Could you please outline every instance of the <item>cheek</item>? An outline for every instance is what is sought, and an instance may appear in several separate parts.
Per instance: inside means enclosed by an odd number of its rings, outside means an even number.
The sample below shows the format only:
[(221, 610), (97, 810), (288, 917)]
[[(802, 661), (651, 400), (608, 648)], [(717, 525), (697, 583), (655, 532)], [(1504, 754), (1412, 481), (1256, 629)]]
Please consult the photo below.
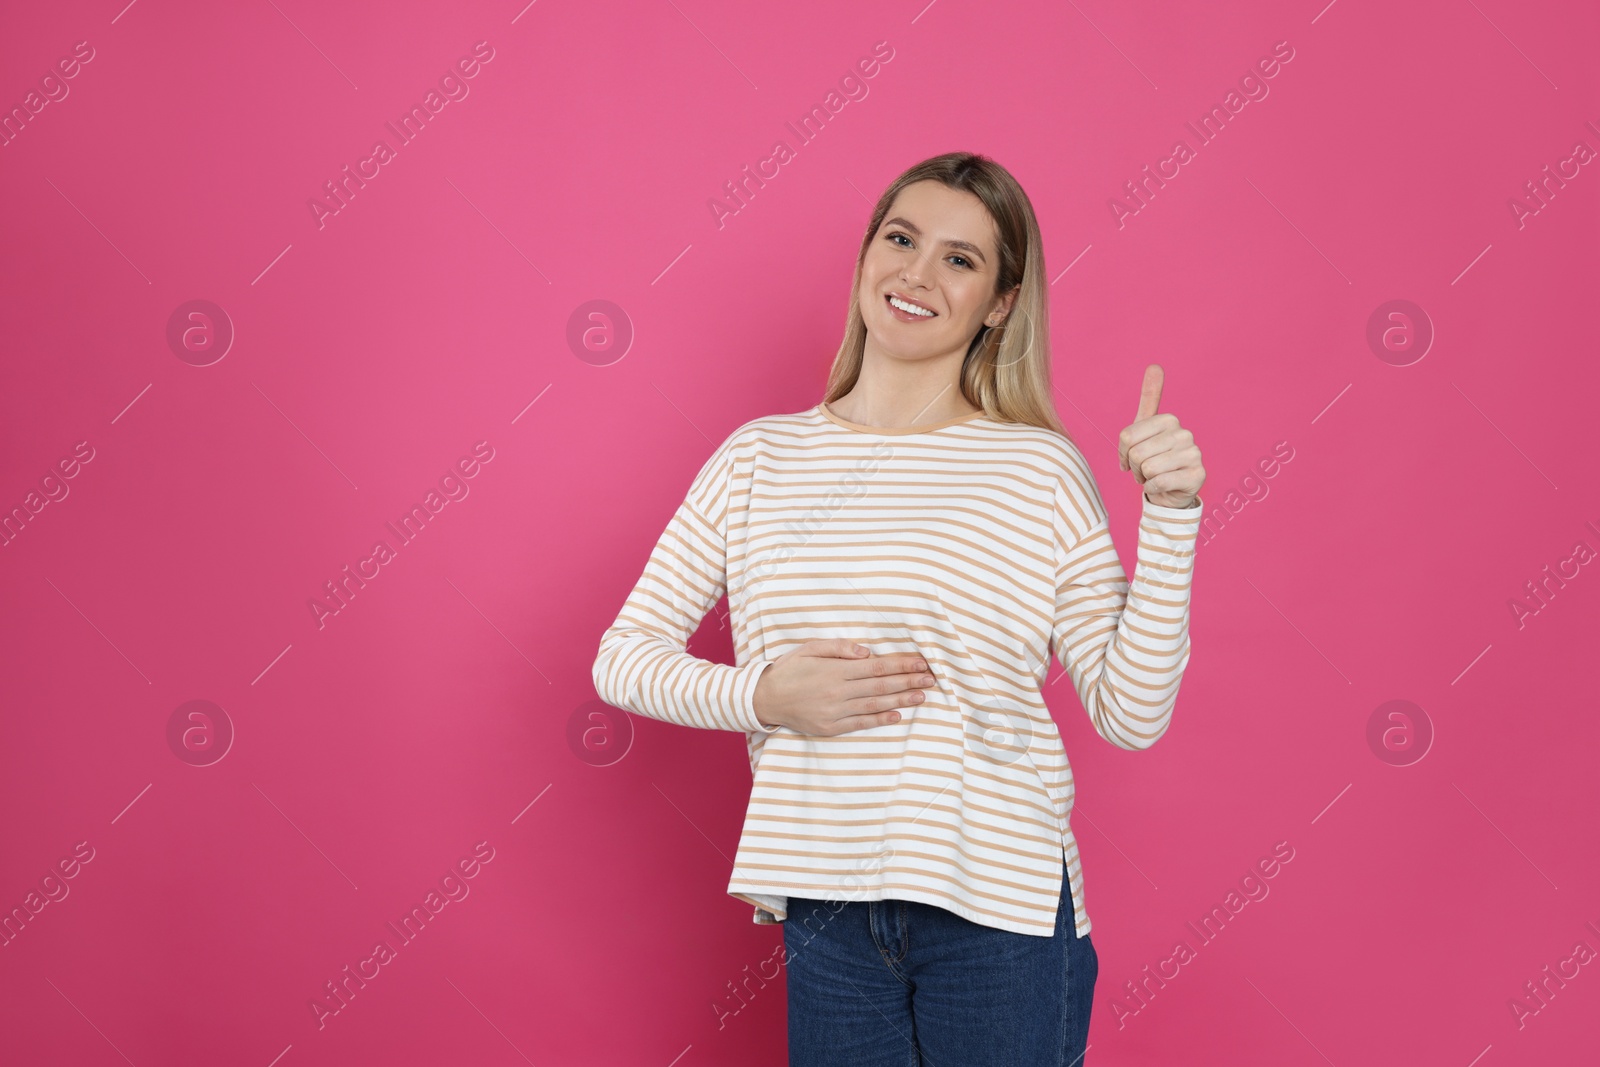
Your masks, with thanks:
[(954, 318), (963, 321), (975, 319), (981, 322), (983, 307), (986, 295), (982, 287), (970, 284), (951, 284), (946, 287)]
[(875, 282), (871, 276), (863, 272), (862, 279), (856, 295), (857, 302), (865, 309), (868, 304), (876, 298)]
[(862, 276), (864, 285), (870, 283), (893, 269), (892, 257), (875, 244), (869, 250), (862, 263)]

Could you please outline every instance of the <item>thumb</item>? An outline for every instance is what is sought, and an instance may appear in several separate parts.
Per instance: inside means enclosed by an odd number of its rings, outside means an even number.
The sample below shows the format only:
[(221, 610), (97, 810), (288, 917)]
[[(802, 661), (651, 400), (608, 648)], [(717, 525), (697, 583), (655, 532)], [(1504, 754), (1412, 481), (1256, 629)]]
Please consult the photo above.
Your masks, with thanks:
[(1158, 412), (1164, 380), (1164, 373), (1160, 364), (1151, 364), (1146, 367), (1142, 385), (1136, 421), (1149, 418)]

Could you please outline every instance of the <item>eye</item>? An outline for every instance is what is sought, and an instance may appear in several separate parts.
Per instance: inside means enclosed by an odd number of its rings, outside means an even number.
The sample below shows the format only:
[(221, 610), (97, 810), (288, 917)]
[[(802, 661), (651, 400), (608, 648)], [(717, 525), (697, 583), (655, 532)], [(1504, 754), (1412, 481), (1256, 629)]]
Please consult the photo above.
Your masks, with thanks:
[[(911, 241), (908, 235), (899, 231), (893, 231), (885, 235), (887, 240), (897, 243), (897, 247), (911, 247)], [(953, 254), (947, 259), (959, 261), (958, 265), (969, 270), (976, 269), (972, 262), (962, 255), (958, 254)], [(898, 243), (897, 239), (904, 239), (906, 243), (902, 245)]]

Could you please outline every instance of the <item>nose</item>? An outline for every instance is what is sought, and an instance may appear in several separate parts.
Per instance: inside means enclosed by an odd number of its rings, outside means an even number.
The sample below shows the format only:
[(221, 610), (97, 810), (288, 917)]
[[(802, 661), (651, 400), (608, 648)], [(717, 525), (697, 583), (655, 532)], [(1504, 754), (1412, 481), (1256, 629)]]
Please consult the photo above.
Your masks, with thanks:
[(900, 273), (902, 280), (908, 288), (921, 286), (925, 281), (929, 267), (928, 260), (919, 252), (904, 262)]

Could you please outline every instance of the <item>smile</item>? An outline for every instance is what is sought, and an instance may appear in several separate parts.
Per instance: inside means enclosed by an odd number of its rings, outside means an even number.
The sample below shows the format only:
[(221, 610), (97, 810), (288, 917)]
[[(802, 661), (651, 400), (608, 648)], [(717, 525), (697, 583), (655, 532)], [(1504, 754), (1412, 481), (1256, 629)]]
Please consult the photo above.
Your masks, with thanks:
[(892, 295), (886, 295), (886, 301), (897, 317), (904, 321), (925, 320), (936, 316), (935, 312)]

